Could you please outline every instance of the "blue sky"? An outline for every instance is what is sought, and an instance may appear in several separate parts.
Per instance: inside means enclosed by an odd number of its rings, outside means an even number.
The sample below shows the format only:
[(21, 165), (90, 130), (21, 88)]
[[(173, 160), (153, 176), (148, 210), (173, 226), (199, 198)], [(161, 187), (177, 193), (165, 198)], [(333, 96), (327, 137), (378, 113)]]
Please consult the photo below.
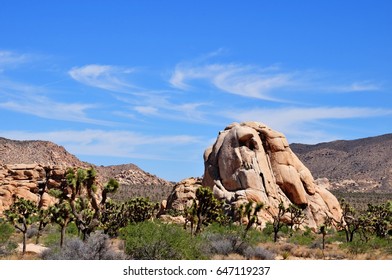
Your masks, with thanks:
[(284, 133), (290, 142), (315, 143), (340, 139), (352, 139), (390, 133), (392, 120), (391, 86), (392, 66), (392, 1), (206, 1), (202, 0), (194, 1), (3, 1), (0, 10), (0, 136), (18, 140), (31, 139), (49, 140), (61, 145), (81, 159), (100, 165), (134, 163), (149, 172), (169, 180), (177, 181), (186, 177), (203, 175), (203, 150), (212, 144), (220, 130), (230, 123), (249, 120), (262, 122)]

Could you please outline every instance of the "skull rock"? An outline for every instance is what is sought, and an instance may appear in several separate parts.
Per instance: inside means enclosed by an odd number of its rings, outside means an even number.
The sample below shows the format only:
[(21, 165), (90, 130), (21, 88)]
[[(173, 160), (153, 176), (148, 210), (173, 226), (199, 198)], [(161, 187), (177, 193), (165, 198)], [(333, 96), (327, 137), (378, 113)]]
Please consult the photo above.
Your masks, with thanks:
[[(202, 185), (211, 187), (216, 196), (229, 202), (238, 204), (238, 200), (261, 202), (274, 213), (281, 201), (286, 207), (292, 203), (304, 209), (308, 218), (306, 222), (308, 226), (315, 227), (322, 223), (326, 214), (336, 220), (340, 219), (341, 211), (338, 201), (330, 192), (316, 185), (310, 172), (291, 150), (287, 140), (283, 134), (273, 130), (262, 123), (252, 122), (239, 123), (233, 123), (220, 132), (214, 145), (206, 150), (204, 154), (205, 169)], [(267, 210), (259, 215), (268, 216)]]

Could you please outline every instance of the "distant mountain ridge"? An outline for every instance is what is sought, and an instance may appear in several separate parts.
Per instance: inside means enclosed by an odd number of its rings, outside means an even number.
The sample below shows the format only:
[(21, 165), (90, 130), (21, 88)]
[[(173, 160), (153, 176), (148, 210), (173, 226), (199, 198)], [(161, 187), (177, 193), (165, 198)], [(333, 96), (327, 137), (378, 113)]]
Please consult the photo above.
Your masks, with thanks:
[[(52, 165), (66, 167), (85, 167), (93, 166), (98, 171), (99, 179), (105, 184), (109, 178), (114, 178), (119, 181), (122, 188), (140, 187), (154, 188), (154, 192), (158, 191), (163, 187), (165, 195), (174, 184), (147, 172), (141, 169), (137, 166), (133, 164), (127, 164), (108, 166), (97, 166), (80, 160), (75, 156), (70, 153), (63, 147), (49, 141), (33, 140), (12, 140), (0, 137), (0, 165), (13, 164), (30, 164), (32, 163), (44, 165)], [(122, 193), (126, 195), (129, 192), (122, 190)]]
[(88, 166), (89, 164), (81, 161), (75, 156), (71, 154), (63, 147), (49, 141), (31, 140), (25, 140), (21, 141), (17, 140), (12, 140), (0, 137), (0, 164), (9, 164), (32, 163), (47, 165), (72, 166)]
[(392, 192), (392, 133), (378, 136), (352, 140), (340, 140), (312, 145), (301, 144), (295, 143), (290, 145), (291, 149), (295, 152), (300, 159), (310, 170), (315, 178), (327, 177), (333, 183), (334, 188), (344, 188), (348, 190), (365, 191)]

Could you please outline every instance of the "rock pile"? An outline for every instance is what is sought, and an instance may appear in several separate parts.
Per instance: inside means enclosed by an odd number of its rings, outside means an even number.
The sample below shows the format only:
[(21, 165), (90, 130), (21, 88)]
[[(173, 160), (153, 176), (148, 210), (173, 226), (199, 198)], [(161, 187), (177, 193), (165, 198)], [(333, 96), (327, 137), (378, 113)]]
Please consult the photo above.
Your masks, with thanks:
[[(4, 210), (8, 209), (13, 202), (13, 196), (21, 197), (40, 204), (44, 207), (47, 207), (53, 203), (56, 200), (46, 192), (41, 192), (44, 183), (49, 188), (59, 188), (65, 173), (65, 169), (61, 167), (50, 167), (37, 164), (8, 164), (6, 165), (0, 166), (0, 215)], [(48, 175), (49, 169), (51, 168), (50, 179)]]
[(315, 228), (324, 223), (327, 216), (339, 221), (342, 213), (338, 200), (324, 187), (316, 184), (310, 172), (290, 149), (288, 142), (283, 134), (275, 131), (263, 124), (255, 122), (233, 123), (220, 132), (214, 145), (207, 149), (204, 154), (205, 170), (202, 182), (181, 182), (174, 189), (167, 202), (167, 209), (181, 209), (181, 204), (187, 204), (186, 200), (192, 198), (192, 191), (200, 185), (211, 187), (215, 196), (236, 207), (248, 201), (263, 202), (264, 208), (259, 215), (261, 221), (273, 221), (272, 215), (276, 215), (280, 202), (287, 208), (292, 203), (302, 208), (306, 216), (305, 225)]

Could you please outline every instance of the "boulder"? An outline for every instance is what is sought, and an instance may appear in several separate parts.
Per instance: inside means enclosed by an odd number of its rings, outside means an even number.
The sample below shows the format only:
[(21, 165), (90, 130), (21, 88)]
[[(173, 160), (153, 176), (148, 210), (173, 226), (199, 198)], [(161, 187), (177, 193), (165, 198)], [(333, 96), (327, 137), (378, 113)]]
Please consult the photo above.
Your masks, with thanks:
[(174, 186), (172, 191), (168, 198), (165, 202), (161, 203), (161, 208), (164, 208), (165, 210), (170, 209), (178, 211), (182, 211), (186, 208), (192, 206), (193, 200), (196, 196), (196, 191), (201, 185), (201, 178), (188, 178), (178, 183)]
[[(273, 130), (262, 123), (252, 122), (244, 123), (233, 123), (220, 132), (215, 143), (205, 150), (204, 156), (205, 170), (201, 185), (211, 187), (216, 197), (226, 200), (227, 203), (238, 204), (248, 201), (263, 202), (265, 210), (260, 213), (260, 219), (272, 221), (271, 213), (276, 213), (278, 205), (282, 202), (286, 207), (293, 203), (303, 209), (307, 217), (305, 225), (315, 228), (323, 223), (327, 215), (338, 221), (343, 213), (337, 200), (325, 187), (316, 185), (312, 175), (308, 168), (304, 165), (292, 151), (285, 136), (281, 133)], [(177, 192), (176, 196), (181, 197)]]
[(61, 167), (53, 166), (45, 166), (34, 164), (7, 164), (0, 167), (0, 217), (4, 211), (10, 207), (13, 202), (13, 196), (21, 197), (37, 203), (39, 202), (45, 208), (51, 205), (55, 202), (55, 198), (51, 196), (46, 192), (41, 195), (39, 192), (39, 184), (45, 184), (47, 179), (45, 170), (53, 170), (50, 175), (51, 178), (47, 181), (47, 191), (51, 189), (57, 189), (61, 187), (61, 183), (64, 179), (65, 169)]

